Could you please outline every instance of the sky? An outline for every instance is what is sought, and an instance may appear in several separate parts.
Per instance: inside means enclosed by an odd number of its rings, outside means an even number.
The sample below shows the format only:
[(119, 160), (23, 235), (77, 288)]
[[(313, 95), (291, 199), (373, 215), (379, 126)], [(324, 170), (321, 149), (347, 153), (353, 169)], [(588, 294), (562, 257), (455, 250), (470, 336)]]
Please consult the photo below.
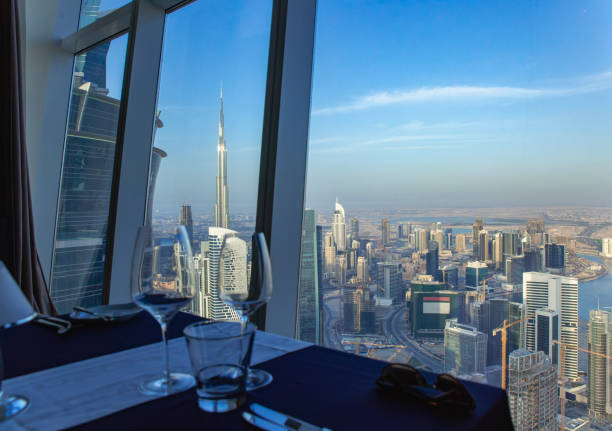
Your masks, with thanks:
[[(346, 208), (612, 206), (612, 144), (612, 2), (602, 1), (364, 1), (318, 0), (317, 10), (306, 200), (307, 207), (331, 209), (336, 195)], [(231, 213), (255, 212), (269, 38), (271, 1), (234, 1), (229, 3), (200, 0), (170, 14), (167, 18), (158, 103), (166, 127), (158, 131), (156, 145), (169, 153), (160, 170), (156, 193), (156, 208), (177, 208), (183, 202), (193, 204), (195, 212), (211, 212), (215, 197), (216, 147), (219, 86), (223, 83)], [(121, 48), (109, 51), (109, 63), (120, 64)]]

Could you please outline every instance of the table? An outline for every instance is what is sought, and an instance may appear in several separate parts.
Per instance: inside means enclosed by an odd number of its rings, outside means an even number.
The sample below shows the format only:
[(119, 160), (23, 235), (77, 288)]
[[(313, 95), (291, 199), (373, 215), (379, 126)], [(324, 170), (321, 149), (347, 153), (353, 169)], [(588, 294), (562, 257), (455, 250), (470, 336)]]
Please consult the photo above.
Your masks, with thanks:
[[(257, 402), (316, 424), (337, 430), (384, 429), (494, 429), (499, 430), (512, 429), (505, 392), (497, 388), (470, 382), (464, 383), (476, 400), (477, 410), (466, 416), (450, 416), (417, 403), (389, 397), (376, 391), (374, 381), (386, 363), (316, 346), (312, 346), (268, 361), (257, 366), (272, 373), (275, 381), (270, 385), (248, 394), (248, 402)], [(111, 325), (105, 324), (76, 328), (64, 335), (57, 335), (53, 330), (34, 324), (28, 324), (5, 331), (0, 341), (4, 350), (6, 378), (13, 377), (65, 364), (156, 342), (160, 339), (159, 325), (148, 315), (141, 313), (129, 323)], [(197, 408), (195, 389), (186, 392), (158, 399), (123, 410), (73, 428), (83, 430), (157, 429), (175, 427), (179, 429), (254, 429), (241, 419), (239, 411), (220, 414), (205, 413)], [(169, 337), (174, 338), (182, 335), (182, 328), (200, 318), (180, 312), (169, 327)], [(426, 375), (431, 381), (434, 375)]]

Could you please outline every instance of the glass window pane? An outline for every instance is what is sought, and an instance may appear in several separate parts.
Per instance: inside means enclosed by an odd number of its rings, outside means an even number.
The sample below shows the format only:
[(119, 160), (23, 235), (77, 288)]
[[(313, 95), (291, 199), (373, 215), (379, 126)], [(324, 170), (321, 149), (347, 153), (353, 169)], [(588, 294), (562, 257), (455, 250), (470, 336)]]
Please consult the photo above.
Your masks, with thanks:
[[(155, 263), (159, 276), (174, 286), (181, 281), (176, 270), (179, 257), (174, 254), (172, 236), (177, 223), (185, 224), (191, 236), (198, 292), (192, 306), (193, 313), (217, 319), (238, 317), (219, 297), (218, 286), (221, 270), (234, 271), (223, 278), (238, 284), (245, 284), (250, 270), (251, 236), (254, 231), (258, 185), (272, 2), (237, 1), (229, 3), (200, 0), (168, 14), (166, 19), (155, 134), (150, 174), (147, 221), (152, 223), (158, 259)], [(229, 269), (219, 268), (219, 256), (224, 239), (230, 236), (237, 236), (238, 264)]]
[(56, 226), (51, 285), (51, 296), (60, 313), (70, 312), (75, 305), (89, 306), (98, 305), (102, 302), (108, 219), (115, 159), (115, 147), (120, 107), (123, 76), (128, 35), (124, 35), (103, 43), (76, 57), (68, 119)]
[(117, 9), (131, 2), (131, 0), (82, 0), (79, 23), (79, 29), (82, 28), (98, 19), (103, 17)]
[(606, 407), (612, 401), (606, 360), (580, 348), (610, 355), (612, 335), (612, 276), (607, 273), (612, 253), (612, 178), (608, 164), (612, 157), (612, 62), (611, 3), (595, 1), (558, 3), (536, 2), (344, 2), (320, 0), (317, 15), (306, 207), (303, 222), (301, 281), (298, 323), (299, 337), (334, 348), (389, 361), (408, 363), (435, 372), (450, 372), (467, 379), (502, 385), (501, 332), (493, 333), (505, 320), (514, 324), (507, 329), (508, 386), (516, 420), (532, 421), (533, 415), (517, 410), (519, 405), (531, 407), (527, 389), (518, 389), (525, 356), (529, 356), (549, 399), (539, 407), (540, 423), (521, 423), (520, 428), (556, 427), (559, 404), (557, 383), (561, 359), (558, 342), (566, 344), (564, 375), (568, 390), (567, 416), (572, 418), (594, 416), (608, 422)]

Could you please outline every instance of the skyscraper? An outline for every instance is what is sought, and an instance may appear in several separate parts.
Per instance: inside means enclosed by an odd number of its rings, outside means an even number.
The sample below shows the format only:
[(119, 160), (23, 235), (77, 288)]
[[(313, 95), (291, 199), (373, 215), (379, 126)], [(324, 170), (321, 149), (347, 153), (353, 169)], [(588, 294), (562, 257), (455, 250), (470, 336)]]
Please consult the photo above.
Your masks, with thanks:
[(220, 98), (220, 112), (218, 128), (217, 165), (216, 190), (216, 201), (214, 209), (215, 215), (215, 227), (229, 228), (229, 205), (228, 196), (229, 194), (227, 180), (227, 154), (226, 143), (224, 135), (223, 95), (221, 89)]
[(369, 282), (368, 267), (368, 263), (366, 258), (360, 256), (357, 260), (357, 280), (362, 284), (367, 286), (368, 280)]
[(390, 229), (389, 220), (385, 218), (385, 219), (382, 220), (381, 225), (381, 237), (382, 245), (383, 247), (389, 245), (390, 241)]
[(428, 246), (428, 250), (426, 253), (426, 274), (431, 275), (437, 277), (439, 262), (439, 244), (435, 241), (429, 241)]
[(557, 311), (548, 309), (541, 309), (536, 311), (535, 324), (535, 351), (542, 351), (548, 356), (554, 366), (558, 368), (559, 362), (559, 351), (558, 344), (554, 343), (554, 341), (559, 341), (559, 335), (560, 327), (559, 314)]
[(345, 213), (344, 208), (339, 203), (337, 198), (335, 204), (335, 209), (333, 215), (332, 228), (332, 232), (337, 252), (341, 252), (345, 251), (346, 247), (346, 234)]
[(557, 372), (547, 356), (542, 352), (531, 352), (524, 349), (520, 349), (510, 352), (508, 366), (508, 379), (507, 388), (508, 402), (515, 431), (527, 431), (535, 430), (556, 431), (558, 427), (557, 421), (558, 399)]
[(324, 236), (323, 242), (324, 244), (324, 273), (326, 278), (330, 278), (334, 276), (335, 273), (336, 255), (337, 250), (334, 241), (332, 232), (327, 232)]
[(565, 268), (565, 245), (552, 243), (554, 244), (545, 244), (545, 264), (546, 268), (561, 269)]
[(414, 230), (415, 236), (415, 247), (419, 252), (423, 252), (427, 251), (427, 245), (428, 241), (429, 231), (426, 230), (421, 228), (418, 228)]
[(478, 252), (479, 260), (484, 261), (488, 261), (490, 258), (489, 254), (488, 239), (488, 232), (484, 229), (479, 231), (478, 236), (478, 243), (479, 241)]
[[(568, 345), (565, 357), (565, 377), (570, 378), (577, 378), (578, 372), (578, 279), (559, 276), (546, 273), (526, 272), (523, 275), (523, 300), (526, 315), (535, 315), (537, 310), (548, 309), (558, 312), (560, 317), (560, 341)], [(535, 319), (531, 318), (527, 321), (526, 330), (526, 347), (533, 352), (536, 348), (536, 330)]]
[(457, 234), (455, 238), (455, 249), (457, 252), (461, 252), (466, 250), (467, 246), (466, 245), (466, 236), (463, 234)]
[(494, 263), (497, 270), (501, 270), (504, 262), (503, 255), (503, 233), (499, 232), (495, 234), (493, 245), (493, 254), (492, 259)]
[(189, 238), (192, 248), (194, 247), (193, 227), (192, 214), (192, 210), (190, 205), (183, 204), (180, 209), (179, 220), (179, 224), (185, 226), (189, 236)]
[(478, 259), (480, 255), (479, 252), (479, 234), (482, 229), (483, 231), (483, 220), (479, 216), (473, 225), (472, 232), (472, 250), (473, 248), (472, 254), (474, 258)]
[(483, 280), (487, 278), (488, 274), (488, 266), (483, 262), (469, 262), (466, 267), (466, 286), (475, 289), (479, 288)]
[(444, 371), (459, 376), (459, 375), (468, 376), (477, 373), (484, 374), (486, 369), (487, 345), (487, 334), (480, 332), (475, 328), (471, 326), (458, 323), (456, 318), (446, 320), (444, 332)]
[[(590, 354), (588, 356), (588, 403), (589, 413), (598, 419), (608, 421), (612, 420), (612, 395), (611, 391), (612, 367), (612, 361), (601, 356)], [(589, 319), (588, 342), (588, 350), (603, 355), (612, 356), (612, 312), (597, 309), (590, 311)]]
[[(209, 267), (210, 271), (209, 282), (209, 292), (210, 296), (208, 316), (215, 320), (239, 320), (239, 315), (228, 305), (223, 302), (220, 297), (220, 287), (222, 282), (233, 283), (238, 287), (238, 282), (243, 279), (246, 287), (246, 270), (246, 253), (244, 259), (244, 265), (239, 265), (242, 251), (246, 252), (246, 243), (243, 248), (238, 242), (234, 243), (236, 249), (236, 253), (238, 258), (235, 265), (232, 264), (231, 259), (227, 259), (227, 264), (220, 260), (222, 250), (225, 238), (229, 236), (235, 236), (237, 232), (225, 228), (217, 227), (209, 227), (208, 241), (209, 247)], [(240, 274), (229, 274), (230, 271), (240, 272)], [(237, 240), (245, 242), (236, 237)]]
[(394, 304), (400, 303), (404, 301), (401, 280), (400, 263), (384, 262), (379, 262), (377, 265), (378, 294), (380, 298), (391, 299)]
[(314, 343), (319, 345), (319, 295), (318, 274), (316, 224), (316, 218), (315, 211), (311, 209), (305, 209), (303, 217), (300, 268), (299, 297), (298, 302), (297, 338), (301, 340)]
[(351, 220), (351, 229), (352, 239), (358, 241), (359, 239), (359, 220), (355, 217), (354, 216)]

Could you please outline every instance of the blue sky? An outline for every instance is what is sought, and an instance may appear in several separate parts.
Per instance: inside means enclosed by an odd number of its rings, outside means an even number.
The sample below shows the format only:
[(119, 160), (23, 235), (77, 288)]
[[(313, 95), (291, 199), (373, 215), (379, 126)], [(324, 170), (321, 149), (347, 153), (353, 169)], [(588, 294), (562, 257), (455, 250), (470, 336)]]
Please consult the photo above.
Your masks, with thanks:
[[(612, 1), (469, 1), (455, 2), (411, 1), (393, 2), (318, 0), (307, 191), (307, 206), (328, 210), (337, 195), (347, 208), (388, 208), (612, 205), (610, 162), (612, 158)], [(230, 210), (254, 212), (265, 85), (271, 1), (249, 1), (226, 3), (201, 0), (171, 14), (167, 20), (159, 99), (166, 127), (158, 132), (157, 145), (169, 152), (160, 174), (155, 206), (174, 208), (186, 201), (213, 213), (219, 85), (223, 80), (230, 187)]]

